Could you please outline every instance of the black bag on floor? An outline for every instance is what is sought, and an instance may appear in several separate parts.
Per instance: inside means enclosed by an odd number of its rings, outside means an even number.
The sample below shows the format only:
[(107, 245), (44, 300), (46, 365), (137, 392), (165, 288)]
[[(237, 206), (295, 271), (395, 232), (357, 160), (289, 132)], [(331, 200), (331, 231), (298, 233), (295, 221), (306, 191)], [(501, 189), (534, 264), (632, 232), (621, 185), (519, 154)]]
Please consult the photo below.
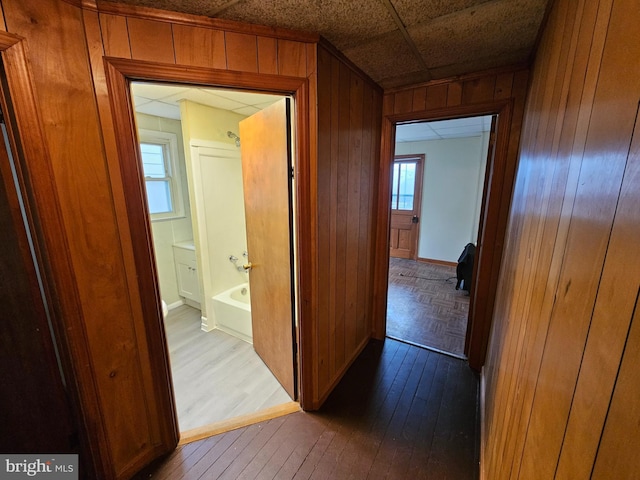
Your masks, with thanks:
[(464, 248), (462, 253), (459, 258), (456, 270), (457, 278), (456, 290), (462, 289), (470, 293), (472, 278), (474, 261), (476, 246), (469, 242)]

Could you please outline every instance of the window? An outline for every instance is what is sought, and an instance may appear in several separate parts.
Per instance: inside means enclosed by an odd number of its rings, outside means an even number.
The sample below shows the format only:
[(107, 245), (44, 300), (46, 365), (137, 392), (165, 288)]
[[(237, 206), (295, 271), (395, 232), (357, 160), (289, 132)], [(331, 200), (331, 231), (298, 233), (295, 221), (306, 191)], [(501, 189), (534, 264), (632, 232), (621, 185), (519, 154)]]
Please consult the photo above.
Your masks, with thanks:
[(400, 161), (396, 160), (393, 165), (392, 201), (391, 208), (394, 210), (405, 210), (410, 211), (414, 210), (414, 203), (417, 161)]
[(143, 130), (139, 130), (140, 148), (149, 212), (152, 220), (170, 219), (184, 216), (184, 206), (180, 173), (178, 166), (178, 154), (177, 135), (172, 133)]

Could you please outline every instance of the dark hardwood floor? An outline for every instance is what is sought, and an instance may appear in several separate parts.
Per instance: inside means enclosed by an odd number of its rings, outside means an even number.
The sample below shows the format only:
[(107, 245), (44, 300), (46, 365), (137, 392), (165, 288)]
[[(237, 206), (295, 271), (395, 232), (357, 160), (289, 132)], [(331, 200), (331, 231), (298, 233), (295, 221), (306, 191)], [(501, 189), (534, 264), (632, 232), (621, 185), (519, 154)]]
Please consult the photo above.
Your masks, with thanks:
[(435, 479), (472, 480), (478, 478), (478, 379), (464, 361), (388, 338), (385, 342), (372, 341), (355, 362), (319, 412), (298, 412), (181, 446), (158, 465), (137, 477), (159, 479), (322, 479)]
[(469, 294), (462, 290), (455, 290), (456, 280), (456, 267), (396, 258), (391, 258), (389, 266), (388, 300), (387, 305), (387, 336), (445, 352), (464, 358), (464, 347), (469, 307)]

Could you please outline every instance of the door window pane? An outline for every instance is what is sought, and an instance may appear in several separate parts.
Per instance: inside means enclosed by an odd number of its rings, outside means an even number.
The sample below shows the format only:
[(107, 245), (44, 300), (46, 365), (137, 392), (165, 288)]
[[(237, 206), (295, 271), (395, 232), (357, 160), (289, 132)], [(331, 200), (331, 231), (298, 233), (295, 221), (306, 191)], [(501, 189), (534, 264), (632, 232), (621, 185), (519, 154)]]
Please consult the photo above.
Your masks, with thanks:
[(414, 208), (414, 204), (416, 173), (416, 162), (396, 162), (393, 166), (392, 208), (396, 210), (405, 210), (412, 211)]

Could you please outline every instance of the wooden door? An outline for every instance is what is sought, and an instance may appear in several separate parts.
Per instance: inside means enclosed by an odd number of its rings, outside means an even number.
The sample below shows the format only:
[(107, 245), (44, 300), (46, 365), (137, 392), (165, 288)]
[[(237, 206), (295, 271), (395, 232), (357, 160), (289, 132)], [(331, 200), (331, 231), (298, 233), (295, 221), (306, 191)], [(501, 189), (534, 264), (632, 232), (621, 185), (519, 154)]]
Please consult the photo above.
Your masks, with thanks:
[(3, 133), (0, 137), (0, 277), (2, 281), (0, 288), (0, 302), (2, 309), (0, 316), (0, 403), (0, 451), (6, 453), (41, 453), (46, 452), (69, 453), (76, 451), (78, 447), (75, 443), (77, 432), (72, 420), (71, 409), (65, 390), (48, 319), (48, 311), (39, 282), (38, 266), (34, 260), (37, 239), (31, 233), (26, 220), (27, 216), (22, 204), (23, 197), (18, 189), (19, 166), (13, 160), (5, 143), (5, 124), (1, 123)]
[(293, 301), (292, 288), (291, 207), (291, 174), (290, 99), (283, 99), (269, 107), (240, 122), (241, 149), (247, 234), (247, 245), (251, 267), (249, 274), (251, 301), (253, 340), (255, 350), (291, 397), (295, 399)]
[(404, 155), (395, 157), (392, 172), (392, 186), (390, 240), (390, 257), (416, 259), (419, 227), (422, 179), (422, 165), (425, 155)]

